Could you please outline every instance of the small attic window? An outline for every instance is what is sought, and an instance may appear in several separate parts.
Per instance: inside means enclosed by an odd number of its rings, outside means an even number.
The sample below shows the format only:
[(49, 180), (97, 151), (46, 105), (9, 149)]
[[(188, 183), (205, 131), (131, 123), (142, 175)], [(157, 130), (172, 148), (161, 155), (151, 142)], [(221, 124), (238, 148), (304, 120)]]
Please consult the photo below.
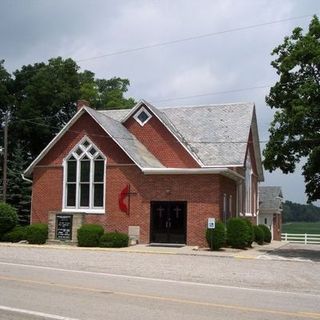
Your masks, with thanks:
[(142, 107), (135, 113), (134, 118), (141, 126), (143, 126), (150, 120), (152, 116), (151, 115), (146, 109), (147, 108)]

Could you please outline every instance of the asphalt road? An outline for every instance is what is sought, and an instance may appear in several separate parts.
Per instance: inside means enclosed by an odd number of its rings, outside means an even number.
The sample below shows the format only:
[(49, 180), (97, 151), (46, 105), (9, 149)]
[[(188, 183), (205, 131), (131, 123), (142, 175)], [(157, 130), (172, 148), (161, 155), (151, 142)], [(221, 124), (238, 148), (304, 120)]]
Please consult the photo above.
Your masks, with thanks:
[(213, 257), (160, 255), (153, 254), (119, 253), (98, 251), (0, 247), (0, 320), (58, 319), (62, 320), (71, 319), (87, 320), (92, 319), (207, 319), (320, 319), (320, 264), (316, 262), (305, 262), (241, 259)]

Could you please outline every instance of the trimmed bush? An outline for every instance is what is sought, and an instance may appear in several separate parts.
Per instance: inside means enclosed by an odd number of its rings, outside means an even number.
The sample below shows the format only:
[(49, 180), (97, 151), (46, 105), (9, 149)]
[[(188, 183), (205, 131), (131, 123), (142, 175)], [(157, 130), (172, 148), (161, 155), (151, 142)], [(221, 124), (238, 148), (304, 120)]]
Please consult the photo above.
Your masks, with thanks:
[(247, 247), (252, 247), (252, 243), (254, 240), (255, 239), (253, 226), (251, 221), (247, 219), (245, 219), (245, 221), (247, 224), (249, 229), (247, 243)]
[(269, 227), (263, 224), (260, 224), (259, 227), (263, 230), (264, 236), (264, 242), (270, 243), (272, 238), (272, 235), (270, 230)]
[(26, 227), (18, 226), (17, 226), (10, 231), (4, 234), (2, 238), (2, 241), (7, 242), (18, 242), (22, 240), (26, 240)]
[(207, 229), (206, 232), (206, 238), (208, 245), (209, 246), (211, 250), (218, 250), (225, 245), (226, 241), (226, 232), (224, 223), (220, 222), (216, 222), (215, 227), (215, 229)]
[(254, 240), (257, 244), (262, 245), (263, 245), (264, 239), (264, 233), (262, 229), (263, 228), (259, 228), (261, 227), (259, 226), (254, 225), (253, 227), (255, 239)]
[(18, 221), (17, 213), (15, 208), (8, 204), (3, 202), (0, 202), (0, 239), (7, 232), (13, 229), (16, 225)]
[(104, 233), (104, 229), (101, 225), (93, 224), (83, 224), (77, 231), (78, 246), (81, 247), (98, 247), (99, 245), (99, 241), (101, 237)]
[(103, 234), (100, 239), (100, 247), (111, 248), (116, 248), (127, 247), (128, 245), (129, 237), (127, 234), (118, 232), (108, 232), (104, 234)]
[(228, 220), (227, 225), (227, 243), (233, 248), (238, 248), (242, 249), (246, 247), (248, 242), (249, 234), (249, 228), (245, 220), (240, 218), (232, 218)]
[(43, 224), (39, 223), (37, 224), (33, 224), (29, 226), (27, 226), (25, 232), (26, 232), (25, 237), (27, 241), (31, 244), (44, 244), (48, 238), (48, 226), (47, 224)]

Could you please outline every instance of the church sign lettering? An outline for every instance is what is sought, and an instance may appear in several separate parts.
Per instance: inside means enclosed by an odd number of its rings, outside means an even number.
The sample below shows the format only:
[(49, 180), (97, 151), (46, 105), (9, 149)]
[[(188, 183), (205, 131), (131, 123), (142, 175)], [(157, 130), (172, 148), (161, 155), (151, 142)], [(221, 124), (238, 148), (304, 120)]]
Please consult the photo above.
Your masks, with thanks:
[(56, 215), (56, 239), (64, 241), (65, 240), (72, 240), (72, 223), (73, 217), (72, 215), (60, 214), (61, 215)]

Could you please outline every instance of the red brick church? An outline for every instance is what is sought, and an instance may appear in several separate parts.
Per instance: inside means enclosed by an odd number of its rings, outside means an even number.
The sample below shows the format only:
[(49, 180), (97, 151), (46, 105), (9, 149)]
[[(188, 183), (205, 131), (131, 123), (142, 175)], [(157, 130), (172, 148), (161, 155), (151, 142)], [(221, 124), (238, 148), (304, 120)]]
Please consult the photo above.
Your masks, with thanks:
[[(31, 217), (32, 223), (42, 222), (46, 223), (55, 217), (65, 215), (74, 220), (74, 228), (84, 223), (99, 223), (108, 231), (117, 231), (127, 233), (141, 243), (182, 244), (206, 246), (205, 235), (208, 218), (225, 221), (232, 216), (248, 216), (255, 222), (258, 209), (257, 192), (259, 181), (263, 181), (263, 171), (261, 161), (255, 106), (251, 103), (242, 103), (164, 108), (160, 109), (143, 100), (131, 109), (127, 109), (98, 111), (88, 107), (84, 101), (79, 102), (78, 111), (75, 115), (48, 145), (26, 170), (24, 175), (33, 179)], [(68, 239), (74, 241), (76, 232), (72, 232)]]

